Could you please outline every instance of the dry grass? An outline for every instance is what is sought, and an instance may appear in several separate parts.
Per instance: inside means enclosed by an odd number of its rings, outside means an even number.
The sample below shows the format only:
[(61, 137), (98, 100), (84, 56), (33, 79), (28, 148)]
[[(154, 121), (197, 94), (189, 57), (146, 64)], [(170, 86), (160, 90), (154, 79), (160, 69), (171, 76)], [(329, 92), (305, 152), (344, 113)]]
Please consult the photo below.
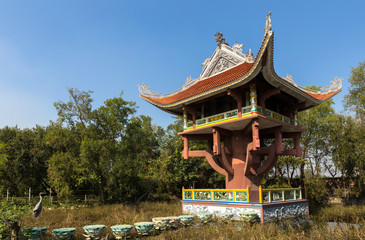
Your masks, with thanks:
[(38, 226), (47, 227), (48, 229), (52, 229), (68, 227), (72, 227), (77, 228), (76, 237), (82, 239), (83, 226), (97, 224), (103, 224), (107, 226), (106, 233), (111, 234), (110, 226), (121, 224), (131, 224), (143, 221), (151, 221), (152, 217), (167, 216), (172, 216), (181, 215), (181, 203), (154, 202), (152, 203), (144, 202), (138, 205), (128, 205), (118, 204), (90, 207), (77, 208), (73, 207), (65, 208), (44, 208), (38, 219), (34, 221), (30, 214), (24, 218), (24, 224), (31, 227)]
[(362, 224), (364, 223), (365, 213), (365, 205), (352, 205), (348, 206), (338, 205), (328, 205), (330, 206), (323, 207), (317, 210), (313, 215), (313, 219), (320, 222), (325, 222), (323, 221), (332, 222), (342, 222), (353, 223)]
[[(253, 226), (240, 222), (223, 223), (215, 222), (203, 225), (198, 223), (193, 226), (187, 227), (181, 227), (176, 230), (171, 230), (163, 232), (155, 236), (147, 237), (142, 239), (158, 239), (162, 240), (173, 239), (276, 239), (365, 239), (365, 226), (364, 222), (365, 208), (363, 205), (361, 208), (357, 207), (356, 215), (363, 214), (356, 221), (361, 224), (359, 229), (351, 227), (338, 227), (330, 231), (326, 225), (317, 224), (309, 229), (305, 229), (300, 226), (293, 227), (289, 222), (283, 222), (279, 224), (274, 223), (254, 224)], [(181, 215), (181, 202), (170, 203), (162, 202), (144, 202), (137, 206), (119, 204), (93, 207), (54, 209), (44, 209), (39, 218), (35, 222), (29, 214), (24, 220), (25, 225), (30, 226), (44, 226), (49, 228), (47, 238), (51, 239), (51, 229), (66, 227), (73, 227), (77, 228), (76, 239), (85, 239), (82, 235), (83, 231), (82, 227), (86, 225), (95, 224), (103, 224), (107, 226), (105, 232), (112, 236), (110, 226), (120, 224), (131, 224), (141, 221), (151, 221), (152, 217), (167, 216), (174, 216)], [(352, 208), (342, 207), (342, 211), (338, 208), (342, 206), (331, 207), (318, 212), (322, 217), (313, 216), (329, 222), (324, 217), (331, 218), (342, 212), (350, 211), (349, 215), (351, 215)], [(337, 220), (341, 220), (338, 216)]]

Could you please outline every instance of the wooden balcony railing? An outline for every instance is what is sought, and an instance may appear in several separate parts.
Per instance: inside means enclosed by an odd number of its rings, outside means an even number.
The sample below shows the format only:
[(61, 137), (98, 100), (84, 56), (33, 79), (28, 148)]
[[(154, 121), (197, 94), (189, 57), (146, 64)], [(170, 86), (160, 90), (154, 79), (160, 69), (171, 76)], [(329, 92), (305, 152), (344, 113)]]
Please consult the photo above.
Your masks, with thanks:
[[(238, 110), (236, 109), (214, 115), (199, 119), (196, 120), (196, 128), (207, 126), (218, 123), (227, 121), (238, 118)], [(265, 116), (278, 120), (284, 123), (290, 124), (290, 118), (286, 116), (280, 114), (266, 108), (266, 112)], [(251, 115), (251, 106), (246, 106), (242, 108), (242, 118), (246, 117)], [(193, 121), (187, 121), (187, 127), (183, 130), (189, 130), (193, 129)], [(263, 115), (261, 106), (257, 106), (258, 112), (261, 115)]]

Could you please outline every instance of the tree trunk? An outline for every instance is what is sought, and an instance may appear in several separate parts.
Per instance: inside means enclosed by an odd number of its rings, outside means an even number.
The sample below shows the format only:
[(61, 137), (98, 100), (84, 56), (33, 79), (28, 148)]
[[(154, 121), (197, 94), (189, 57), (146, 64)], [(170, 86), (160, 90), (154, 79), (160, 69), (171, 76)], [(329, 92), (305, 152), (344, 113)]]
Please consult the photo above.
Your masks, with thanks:
[(105, 185), (104, 187), (105, 182), (103, 174), (100, 174), (100, 188), (101, 194), (100, 192), (101, 196), (101, 200), (104, 205), (105, 202), (105, 193), (104, 189), (105, 191)]
[(287, 178), (288, 185), (292, 186), (291, 185), (291, 180), (289, 171), (289, 167), (288, 163), (286, 167), (287, 169), (287, 176), (288, 180)]
[(18, 222), (14, 222), (10, 220), (6, 219), (5, 218), (6, 223), (9, 228), (11, 232), (11, 240), (19, 240), (20, 224), (19, 226)]

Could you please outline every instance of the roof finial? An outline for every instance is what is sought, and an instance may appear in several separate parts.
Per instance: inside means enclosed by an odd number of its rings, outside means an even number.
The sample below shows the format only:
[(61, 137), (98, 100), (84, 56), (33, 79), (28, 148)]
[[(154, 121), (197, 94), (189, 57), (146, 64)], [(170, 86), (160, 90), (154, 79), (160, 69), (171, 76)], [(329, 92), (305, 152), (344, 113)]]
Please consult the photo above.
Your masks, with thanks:
[(234, 45), (232, 47), (233, 51), (237, 53), (242, 53), (242, 49), (244, 45), (243, 44), (239, 44), (238, 45), (237, 40)]
[(272, 31), (271, 16), (272, 12), (269, 12), (267, 16), (266, 17), (265, 32), (266, 35), (269, 31)]
[(223, 34), (221, 32), (217, 32), (216, 34), (215, 32), (215, 39), (217, 43), (218, 47), (221, 47), (222, 44), (228, 45), (229, 46), (227, 42), (226, 42), (224, 37), (223, 39)]

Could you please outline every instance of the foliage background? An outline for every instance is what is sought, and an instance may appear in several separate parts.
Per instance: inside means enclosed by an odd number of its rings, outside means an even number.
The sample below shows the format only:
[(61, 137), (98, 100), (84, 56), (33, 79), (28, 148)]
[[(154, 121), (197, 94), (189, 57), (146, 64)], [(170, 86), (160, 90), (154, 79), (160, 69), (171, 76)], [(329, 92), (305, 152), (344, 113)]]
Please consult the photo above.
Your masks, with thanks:
[[(165, 129), (157, 125), (152, 124), (149, 116), (135, 114), (137, 107), (134, 102), (125, 101), (122, 97), (122, 93), (117, 97), (105, 100), (104, 104), (94, 110), (91, 91), (82, 91), (70, 88), (68, 102), (57, 101), (54, 105), (58, 113), (58, 120), (44, 127), (38, 125), (30, 129), (20, 129), (16, 127), (5, 127), (0, 130), (0, 192), (4, 194), (8, 188), (12, 196), (26, 196), (30, 187), (35, 194), (41, 191), (64, 197), (87, 193), (98, 197), (101, 202), (138, 202), (144, 199), (166, 199), (181, 198), (181, 187), (210, 188), (224, 188), (224, 178), (216, 173), (204, 159), (198, 158), (183, 159), (181, 153), (183, 146), (181, 138), (177, 133), (182, 131), (182, 120), (179, 118)], [(276, 186), (296, 186), (306, 183), (311, 186), (326, 190), (320, 180), (324, 175), (342, 178), (346, 184), (334, 187), (342, 188), (353, 184), (351, 194), (358, 197), (365, 194), (365, 131), (364, 122), (365, 102), (365, 61), (356, 68), (353, 68), (350, 78), (351, 88), (344, 101), (347, 112), (336, 113), (333, 108), (333, 101), (329, 100), (314, 108), (299, 113), (299, 123), (306, 130), (302, 135), (302, 146), (304, 153), (301, 158), (281, 157), (273, 169), (263, 177), (263, 187)], [(206, 142), (196, 141), (191, 144), (192, 149), (206, 149)], [(327, 194), (320, 196), (313, 191), (313, 201), (321, 202)], [(312, 85), (310, 89), (319, 89)]]

